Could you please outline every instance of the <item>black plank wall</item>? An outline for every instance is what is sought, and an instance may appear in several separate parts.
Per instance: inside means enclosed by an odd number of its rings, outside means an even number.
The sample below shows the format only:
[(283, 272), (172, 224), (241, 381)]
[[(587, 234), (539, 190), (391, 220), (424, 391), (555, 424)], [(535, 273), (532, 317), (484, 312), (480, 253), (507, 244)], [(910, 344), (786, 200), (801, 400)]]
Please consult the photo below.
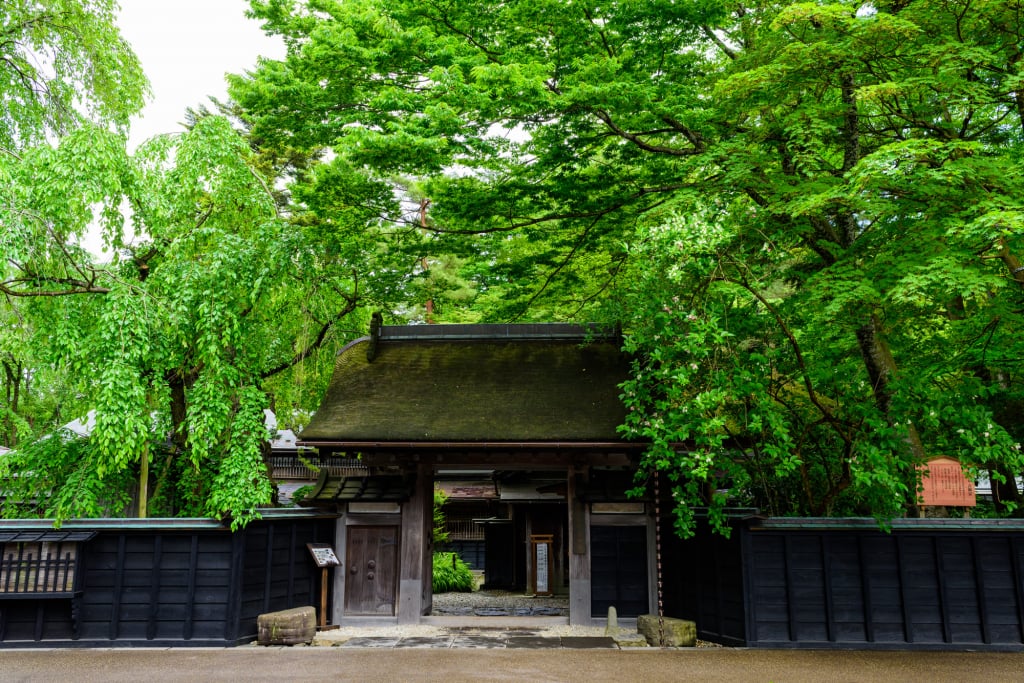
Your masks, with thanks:
[[(303, 605), (319, 606), (320, 571), (313, 563), (305, 544), (313, 542), (333, 542), (335, 518), (302, 511), (297, 513), (268, 512), (265, 518), (234, 533), (211, 520), (93, 520), (98, 535), (81, 545), (80, 597), (73, 599), (21, 599), (0, 601), (0, 646), (105, 646), (232, 645), (255, 640), (257, 615)], [(64, 526), (85, 527), (90, 523), (78, 520)], [(24, 529), (26, 522), (3, 522)]]
[(865, 521), (819, 520), (764, 520), (742, 531), (742, 547), (747, 599), (747, 645), (753, 647), (824, 647), (1024, 650), (1024, 525), (983, 520), (943, 523), (930, 520), (895, 520), (891, 533), (882, 532)]
[(746, 643), (746, 623), (742, 557), (739, 531), (735, 528), (729, 539), (711, 532), (706, 523), (699, 523), (694, 537), (684, 541), (674, 536), (671, 519), (663, 520), (661, 558), (662, 564), (664, 611), (666, 616), (688, 619), (696, 622), (698, 638), (735, 647)]

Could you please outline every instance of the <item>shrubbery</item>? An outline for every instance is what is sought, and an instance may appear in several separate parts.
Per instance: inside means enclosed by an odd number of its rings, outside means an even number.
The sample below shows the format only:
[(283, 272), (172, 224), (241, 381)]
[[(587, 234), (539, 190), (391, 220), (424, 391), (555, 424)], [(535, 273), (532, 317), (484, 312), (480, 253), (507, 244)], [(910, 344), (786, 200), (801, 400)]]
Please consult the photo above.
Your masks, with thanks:
[(454, 552), (435, 552), (433, 556), (432, 589), (433, 593), (456, 592), (471, 592), (474, 588), (474, 578), (468, 565)]

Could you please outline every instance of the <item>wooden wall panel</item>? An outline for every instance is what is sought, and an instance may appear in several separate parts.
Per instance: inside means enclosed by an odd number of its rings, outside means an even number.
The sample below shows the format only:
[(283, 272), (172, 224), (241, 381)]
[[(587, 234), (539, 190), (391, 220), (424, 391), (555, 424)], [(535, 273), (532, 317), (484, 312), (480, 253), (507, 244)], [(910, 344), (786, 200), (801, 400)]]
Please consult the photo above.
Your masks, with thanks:
[(117, 525), (101, 525), (97, 536), (83, 544), (79, 599), (31, 600), (0, 600), (0, 645), (44, 645), (109, 646), (118, 644), (157, 645), (229, 645), (256, 639), (256, 617), (265, 611), (315, 604), (320, 576), (304, 544), (334, 539), (334, 518), (308, 518), (255, 522), (240, 532), (206, 528), (201, 530), (151, 528), (144, 531), (112, 528)]
[(749, 645), (765, 647), (922, 647), (1024, 649), (1021, 570), (1024, 557), (1020, 551), (1024, 532), (986, 533), (928, 529), (885, 532), (846, 529), (802, 530), (744, 529), (744, 570), (748, 575), (747, 616), (751, 624)]

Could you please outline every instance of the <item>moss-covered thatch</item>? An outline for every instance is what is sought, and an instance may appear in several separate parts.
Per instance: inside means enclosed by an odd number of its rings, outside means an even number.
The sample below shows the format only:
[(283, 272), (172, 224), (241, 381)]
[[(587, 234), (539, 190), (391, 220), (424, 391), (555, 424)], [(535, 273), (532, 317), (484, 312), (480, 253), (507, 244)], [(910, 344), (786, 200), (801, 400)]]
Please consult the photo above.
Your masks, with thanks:
[(499, 335), (482, 334), (492, 328), (477, 326), (445, 326), (445, 330), (418, 328), (412, 336), (400, 333), (414, 328), (386, 328), (368, 360), (369, 338), (351, 344), (338, 357), (332, 381), (316, 415), (300, 436), (302, 442), (533, 442), (620, 442), (616, 429), (624, 420), (625, 410), (619, 398), (619, 384), (628, 377), (629, 361), (613, 339), (586, 343), (584, 329), (555, 325), (547, 336), (542, 326), (532, 325), (517, 337), (517, 326), (494, 326)]

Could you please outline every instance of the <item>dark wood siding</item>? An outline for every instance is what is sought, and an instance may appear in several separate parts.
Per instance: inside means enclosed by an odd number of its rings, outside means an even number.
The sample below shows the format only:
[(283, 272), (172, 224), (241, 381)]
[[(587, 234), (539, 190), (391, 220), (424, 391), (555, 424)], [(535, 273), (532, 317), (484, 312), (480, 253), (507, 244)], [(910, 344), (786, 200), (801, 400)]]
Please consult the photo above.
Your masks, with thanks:
[(913, 527), (905, 523), (890, 534), (875, 530), (833, 529), (824, 530), (760, 529), (745, 531), (744, 563), (748, 577), (748, 645), (766, 647), (892, 647), (1021, 649), (1024, 642), (1022, 563), (1022, 532), (963, 531)]
[[(674, 536), (672, 525), (673, 519), (663, 519), (662, 538), (662, 573), (664, 589), (664, 608), (666, 616), (693, 620), (697, 626), (698, 638), (730, 645), (742, 645), (746, 643), (743, 567), (739, 529), (735, 529), (729, 539), (713, 533), (704, 525), (698, 526), (695, 537), (683, 541)], [(776, 600), (781, 594), (776, 590)], [(786, 599), (782, 591), (781, 599)]]
[(255, 639), (258, 614), (304, 605), (319, 605), (320, 572), (311, 560), (305, 543), (334, 541), (334, 518), (303, 513), (292, 516), (282, 515), (252, 523), (245, 529), (234, 533), (202, 519), (190, 530), (188, 521), (146, 527), (145, 520), (124, 520), (121, 525), (101, 520), (95, 537), (81, 544), (80, 596), (73, 599), (4, 600), (0, 605), (0, 644), (11, 646), (203, 645), (227, 646)]
[(592, 526), (591, 532), (591, 614), (595, 617), (606, 617), (609, 606), (614, 606), (618, 615), (622, 617), (633, 617), (649, 612), (648, 599), (648, 582), (646, 548), (646, 526)]

